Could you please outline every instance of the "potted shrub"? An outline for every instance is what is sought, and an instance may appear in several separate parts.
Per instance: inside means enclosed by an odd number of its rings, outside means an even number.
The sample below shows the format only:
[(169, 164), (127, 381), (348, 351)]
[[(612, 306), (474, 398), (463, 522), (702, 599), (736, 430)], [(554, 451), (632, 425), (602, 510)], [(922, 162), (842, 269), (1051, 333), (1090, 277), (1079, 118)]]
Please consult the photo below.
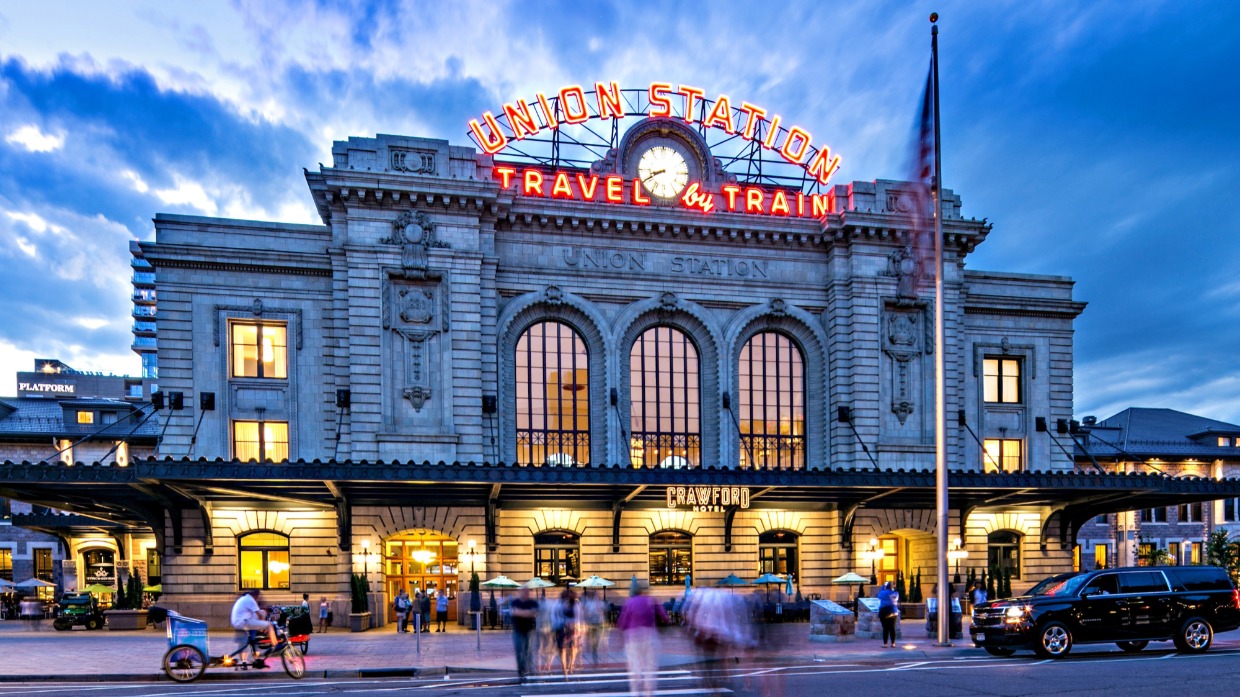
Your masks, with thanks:
[(109, 630), (140, 630), (145, 629), (148, 621), (148, 611), (142, 608), (142, 585), (136, 576), (130, 575), (127, 584), (118, 586), (118, 591), (115, 597), (113, 608), (105, 612), (106, 625)]
[(354, 573), (351, 577), (351, 611), (349, 615), (350, 631), (355, 632), (364, 631), (369, 628), (371, 616), (368, 604), (368, 584), (366, 579), (363, 575)]

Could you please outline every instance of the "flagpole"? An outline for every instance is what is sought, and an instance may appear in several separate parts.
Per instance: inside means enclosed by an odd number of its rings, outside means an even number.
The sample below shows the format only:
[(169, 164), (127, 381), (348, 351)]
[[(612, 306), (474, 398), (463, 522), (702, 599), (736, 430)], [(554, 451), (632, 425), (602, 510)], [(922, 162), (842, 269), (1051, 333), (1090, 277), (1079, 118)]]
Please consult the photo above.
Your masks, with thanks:
[(950, 646), (951, 628), (950, 624), (951, 610), (948, 588), (948, 563), (947, 559), (949, 528), (945, 387), (946, 375), (946, 350), (944, 324), (944, 257), (943, 253), (941, 139), (939, 105), (938, 44), (937, 12), (930, 15), (932, 45), (932, 77), (934, 140), (934, 175), (932, 181), (932, 198), (934, 227), (935, 275), (935, 412), (937, 547), (938, 645)]

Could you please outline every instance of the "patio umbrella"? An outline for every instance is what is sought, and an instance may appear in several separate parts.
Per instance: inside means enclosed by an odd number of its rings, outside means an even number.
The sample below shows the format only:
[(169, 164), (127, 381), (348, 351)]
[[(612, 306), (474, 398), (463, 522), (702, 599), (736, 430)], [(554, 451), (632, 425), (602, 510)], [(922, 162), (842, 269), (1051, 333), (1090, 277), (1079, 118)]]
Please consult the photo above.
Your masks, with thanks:
[(615, 583), (611, 581), (596, 575), (591, 575), (590, 577), (575, 584), (579, 588), (603, 588), (603, 599), (606, 600), (606, 589), (615, 585)]
[(637, 595), (639, 586), (637, 578), (635, 574), (631, 576), (630, 589), (630, 595)]
[(82, 589), (82, 591), (95, 595), (110, 594), (116, 594), (116, 589), (100, 584), (96, 583)]
[(142, 591), (146, 593), (157, 594), (162, 594), (162, 583), (160, 584), (151, 585), (143, 587)]
[(493, 579), (482, 582), (480, 586), (485, 588), (494, 589), (508, 590), (520, 588), (521, 584), (504, 575), (500, 575)]
[(782, 585), (785, 581), (785, 579), (774, 574), (766, 573), (756, 579), (753, 583), (766, 586), (767, 602), (769, 602), (769, 598), (770, 584)]
[(15, 587), (25, 589), (48, 588), (54, 588), (56, 584), (33, 578), (15, 584)]
[(749, 582), (733, 574), (729, 574), (729, 575), (721, 579), (714, 584), (717, 586), (728, 586), (734, 593), (734, 587), (737, 586), (749, 585)]
[(545, 597), (545, 588), (554, 587), (556, 584), (547, 581), (539, 577), (534, 577), (524, 585), (528, 588), (533, 589), (541, 589), (541, 594), (544, 599)]
[[(861, 587), (869, 582), (869, 579), (853, 572), (851, 572), (832, 580), (831, 584), (852, 585), (857, 585), (858, 589), (857, 594), (860, 595)], [(854, 607), (854, 613), (856, 614), (858, 608)]]
[(0, 579), (0, 592), (10, 592), (15, 587), (13, 583), (4, 579)]
[(692, 577), (691, 574), (686, 574), (685, 579), (685, 597), (687, 598), (691, 590)]
[(791, 575), (789, 574), (787, 578), (785, 592), (788, 601), (791, 602), (794, 593), (793, 582)]

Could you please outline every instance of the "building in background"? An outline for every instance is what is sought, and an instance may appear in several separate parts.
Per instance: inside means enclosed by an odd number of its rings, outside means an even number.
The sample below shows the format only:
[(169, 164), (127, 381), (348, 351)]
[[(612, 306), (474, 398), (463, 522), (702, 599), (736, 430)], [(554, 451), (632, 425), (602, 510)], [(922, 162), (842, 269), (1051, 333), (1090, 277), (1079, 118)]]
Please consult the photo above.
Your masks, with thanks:
[(157, 358), (156, 305), (156, 294), (155, 273), (153, 267), (145, 258), (140, 244), (136, 241), (130, 241), (133, 293), (133, 331), (134, 337), (132, 349), (141, 358), (141, 377), (145, 380), (156, 380), (158, 376)]

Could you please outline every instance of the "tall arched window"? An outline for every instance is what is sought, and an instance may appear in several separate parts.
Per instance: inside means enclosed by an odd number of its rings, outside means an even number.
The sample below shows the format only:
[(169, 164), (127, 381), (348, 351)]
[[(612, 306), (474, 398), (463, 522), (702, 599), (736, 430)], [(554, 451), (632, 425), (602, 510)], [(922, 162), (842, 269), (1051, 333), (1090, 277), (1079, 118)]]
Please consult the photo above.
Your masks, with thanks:
[(636, 466), (697, 467), (700, 463), (701, 440), (699, 362), (697, 348), (683, 332), (671, 327), (659, 326), (644, 331), (633, 344), (630, 357), (631, 438), (630, 447), (631, 463)]
[(560, 465), (588, 464), (590, 457), (589, 426), (589, 398), (590, 392), (587, 349), (581, 336), (569, 326), (560, 322), (548, 321), (532, 325), (521, 336), (516, 347), (516, 426), (517, 460), (519, 464)]
[(241, 589), (290, 589), (290, 573), (289, 538), (283, 534), (272, 532), (253, 532), (239, 537), (239, 585)]
[(686, 576), (692, 572), (692, 535), (678, 531), (661, 531), (650, 536), (649, 545), (649, 584), (654, 585), (674, 585), (683, 584)]
[(795, 582), (799, 576), (798, 553), (798, 534), (787, 530), (773, 530), (759, 534), (759, 575), (765, 574), (786, 575), (791, 574)]
[(988, 534), (988, 564), (991, 569), (1010, 569), (1011, 578), (1019, 579), (1021, 575), (1021, 550), (1022, 534), (1012, 531), (1002, 530)]
[(557, 584), (580, 580), (580, 535), (565, 531), (547, 531), (534, 535), (535, 564), (534, 575)]
[(799, 469), (805, 467), (805, 385), (803, 356), (798, 346), (787, 336), (776, 332), (763, 332), (755, 335), (743, 346), (738, 364), (739, 398), (740, 462), (742, 467)]

